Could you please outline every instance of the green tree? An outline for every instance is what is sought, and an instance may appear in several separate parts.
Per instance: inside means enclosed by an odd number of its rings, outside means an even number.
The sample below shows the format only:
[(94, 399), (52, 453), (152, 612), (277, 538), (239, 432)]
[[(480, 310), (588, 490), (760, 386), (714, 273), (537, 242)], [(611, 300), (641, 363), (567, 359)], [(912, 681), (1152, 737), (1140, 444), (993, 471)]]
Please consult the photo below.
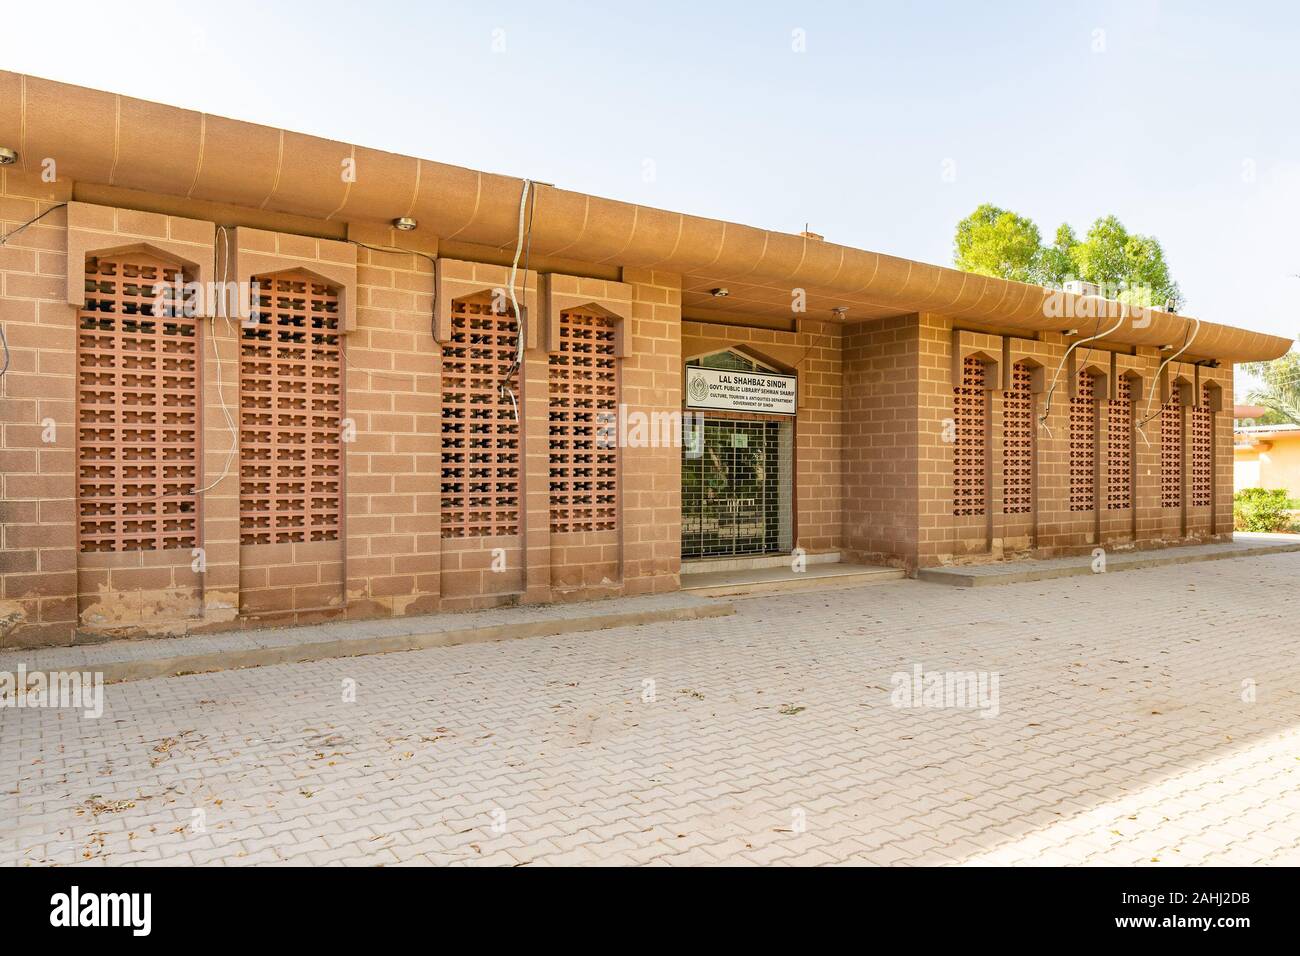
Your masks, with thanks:
[(1027, 218), (987, 203), (981, 205), (969, 216), (958, 223), (955, 241), (954, 260), (957, 268), (967, 272), (1028, 282), (1040, 282), (1041, 237), (1037, 226)]
[(1096, 219), (1083, 241), (1072, 248), (1071, 257), (1077, 270), (1077, 278), (1117, 291), (1119, 300), (1138, 305), (1162, 308), (1172, 300), (1175, 312), (1182, 304), (1181, 290), (1171, 278), (1160, 243), (1152, 237), (1129, 233), (1114, 215)]
[(1098, 218), (1081, 241), (1068, 223), (1058, 227), (1051, 245), (1043, 245), (1038, 227), (1028, 217), (985, 203), (957, 225), (954, 262), (959, 270), (1041, 284), (1059, 284), (1075, 278), (1102, 286), (1106, 293), (1131, 304), (1162, 308), (1171, 300), (1176, 311), (1183, 303), (1181, 290), (1171, 278), (1161, 245), (1155, 238), (1128, 232), (1115, 215)]
[(1276, 416), (1275, 421), (1260, 423), (1300, 424), (1300, 352), (1293, 350), (1273, 361), (1244, 363), (1242, 367), (1246, 372), (1259, 378), (1262, 385), (1248, 394), (1248, 402), (1270, 409), (1270, 417)]
[(1057, 230), (1053, 246), (1043, 248), (1041, 255), (1041, 266), (1042, 280), (1047, 283), (1058, 285), (1071, 278), (1078, 277), (1078, 267), (1075, 261), (1076, 252), (1079, 242), (1073, 229), (1067, 224), (1062, 224)]

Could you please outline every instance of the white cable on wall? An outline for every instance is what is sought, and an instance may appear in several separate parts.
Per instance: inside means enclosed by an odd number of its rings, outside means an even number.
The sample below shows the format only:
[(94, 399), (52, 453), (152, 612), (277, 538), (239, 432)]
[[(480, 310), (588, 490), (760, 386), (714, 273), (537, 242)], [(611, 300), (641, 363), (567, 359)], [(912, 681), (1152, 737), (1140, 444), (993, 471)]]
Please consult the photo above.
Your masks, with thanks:
[(1052, 437), (1051, 431), (1047, 424), (1048, 417), (1050, 413), (1053, 396), (1058, 384), (1060, 376), (1070, 355), (1079, 346), (1105, 337), (1117, 331), (1128, 317), (1127, 315), (1122, 315), (1119, 321), (1111, 328), (1084, 339), (1079, 340), (1071, 344), (1061, 359), (1046, 396), (1043, 414), (1039, 418), (1039, 425), (1047, 431), (1048, 437)]
[(516, 292), (516, 280), (519, 261), (524, 248), (525, 226), (525, 215), (532, 181), (524, 178), (520, 201), (516, 244), (509, 276), (509, 293), (515, 318), (517, 333), (517, 344), (515, 361), (502, 380), (500, 387), (501, 394), (508, 396), (511, 402), (515, 421), (519, 420), (518, 404), (514, 391), (509, 382), (514, 373), (523, 367), (525, 348), (525, 322), (520, 310)]
[(1189, 349), (1195, 340), (1200, 328), (1200, 320), (1193, 318), (1188, 318), (1190, 335), (1185, 335), (1185, 340), (1183, 346), (1164, 360), (1158, 368), (1148, 393), (1146, 415), (1135, 425), (1145, 441), (1149, 446), (1150, 442), (1145, 433), (1144, 426), (1161, 411), (1157, 409), (1154, 413), (1150, 412), (1150, 407), (1155, 394), (1155, 390), (1166, 367)]
[[(223, 363), (215, 330), (217, 314), (213, 314), (211, 327), (214, 357), (216, 361), (217, 378), (216, 385), (218, 398), (231, 436), (231, 443), (222, 472), (210, 485), (196, 490), (196, 494), (203, 494), (214, 488), (228, 477), (239, 445), (238, 430), (232, 414), (224, 395), (223, 372)], [(218, 299), (220, 306), (219, 311), (225, 320), (227, 331), (232, 333), (238, 351), (239, 344), (237, 330), (233, 330), (230, 321), (228, 303), (226, 292), (226, 277), (228, 273), (230, 259), (228, 230), (223, 226), (218, 226), (217, 231), (222, 240), (223, 251), (222, 266), (218, 274), (218, 287), (221, 293)], [(214, 273), (215, 269), (216, 251), (214, 246)]]

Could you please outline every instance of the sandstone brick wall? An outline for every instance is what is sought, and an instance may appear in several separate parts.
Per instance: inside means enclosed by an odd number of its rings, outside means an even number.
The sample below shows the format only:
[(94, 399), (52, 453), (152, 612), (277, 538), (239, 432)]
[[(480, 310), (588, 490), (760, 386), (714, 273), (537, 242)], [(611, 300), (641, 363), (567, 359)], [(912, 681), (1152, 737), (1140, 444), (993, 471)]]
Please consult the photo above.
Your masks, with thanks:
[[(681, 450), (677, 447), (627, 447), (621, 449), (620, 525), (623, 556), (624, 594), (657, 593), (678, 589), (680, 577)], [(625, 269), (623, 278), (632, 290), (631, 316), (624, 329), (624, 353), (620, 370), (621, 397), (628, 410), (671, 417), (680, 413), (682, 385), (681, 276), (649, 270)]]
[(843, 440), (843, 544), (846, 551), (860, 560), (912, 564), (916, 563), (919, 512), (918, 401), (920, 386), (920, 328), (914, 316), (846, 328), (843, 338), (844, 435)]
[[(0, 314), (10, 349), (10, 368), (0, 382), (0, 616), (0, 642), (42, 645), (67, 640), (78, 617), (75, 491), (75, 349), (74, 310), (66, 302), (67, 210), (59, 208), (0, 247)], [(70, 197), (67, 190), (11, 168), (0, 168), (0, 231), (6, 233)]]
[[(0, 250), (0, 304), (13, 358), (0, 395), (0, 571), (0, 644), (55, 644), (98, 635), (128, 636), (470, 608), (500, 603), (673, 590), (679, 585), (680, 450), (676, 447), (619, 448), (618, 524), (613, 529), (552, 534), (548, 408), (550, 330), (545, 308), (592, 308), (618, 324), (620, 400), (640, 412), (676, 414), (680, 408), (680, 282), (677, 276), (630, 269), (624, 282), (571, 277), (522, 274), (529, 349), (515, 388), (524, 420), (519, 451), (519, 501), (516, 533), (456, 538), (442, 535), (442, 347), (435, 334), (445, 318), (437, 306), (467, 297), (490, 297), (508, 281), (505, 266), (437, 259), (436, 240), (420, 255), (277, 231), (78, 203), (55, 211)], [(342, 354), (340, 538), (333, 541), (250, 545), (241, 534), (240, 430), (249, 409), (241, 408), (241, 324), (235, 300), (215, 295), (200, 324), (197, 547), (121, 555), (79, 554), (76, 512), (76, 305), (84, 260), (69, 272), (68, 250), (80, 257), (106, 249), (140, 249), (180, 257), (187, 281), (245, 282), (262, 275), (307, 277), (338, 296)], [(0, 227), (6, 232), (69, 196), (55, 187), (4, 169), (0, 174)], [(384, 247), (394, 240), (382, 230), (353, 230), (361, 242)]]
[(356, 440), (346, 445), (347, 606), (349, 616), (394, 615), (431, 612), (438, 609), (440, 562), (438, 490), (436, 484), (440, 463), (438, 399), (438, 351), (432, 331), (433, 291), (432, 263), (419, 255), (358, 248), (356, 329), (345, 337), (347, 415), (356, 430)]
[[(921, 315), (916, 320), (922, 344), (920, 358), (920, 543), (915, 558), (921, 566), (951, 561), (999, 558), (1019, 551), (1044, 556), (1082, 552), (1097, 546), (1149, 546), (1214, 539), (1231, 533), (1231, 369), (1173, 363), (1157, 378), (1161, 357), (1154, 349), (1138, 349), (1135, 355), (1077, 348), (1062, 367), (1068, 340), (1049, 332), (1032, 339), (957, 331), (941, 316)], [(944, 439), (944, 423), (954, 416), (954, 359), (1001, 356), (997, 380), (988, 382), (986, 452), (988, 462), (985, 517), (953, 515), (954, 443)], [(1032, 396), (1033, 507), (1028, 515), (1006, 512), (1005, 441), (1008, 375), (1018, 365), (1042, 376)], [(1108, 468), (1112, 409), (1121, 376), (1140, 397), (1131, 401), (1131, 468), (1126, 508), (1110, 508), (1110, 493), (1124, 482), (1113, 482)], [(1175, 434), (1181, 437), (1179, 490), (1174, 507), (1161, 493), (1160, 416), (1141, 427), (1139, 422), (1171, 395), (1195, 404), (1179, 406)], [(1214, 439), (1204, 445), (1211, 484), (1209, 504), (1192, 505), (1194, 416), (1201, 416)], [(1076, 474), (1071, 478), (1072, 445), (1077, 456), (1080, 441), (1092, 442), (1091, 489), (1083, 499), (1077, 469), (1086, 456), (1075, 458)], [(1080, 398), (1091, 380), (1093, 400)], [(1115, 432), (1122, 434), (1124, 425), (1116, 421)]]
[[(554, 524), (551, 395), (556, 323), (565, 310), (606, 320), (617, 330), (617, 395), (623, 414), (676, 423), (682, 411), (683, 358), (732, 346), (799, 375), (799, 413), (795, 425), (795, 547), (906, 566), (1205, 539), (1232, 532), (1232, 369), (1174, 363), (1158, 377), (1159, 353), (1076, 352), (1056, 378), (1068, 343), (1051, 333), (1026, 338), (958, 327), (941, 315), (922, 314), (848, 325), (801, 319), (795, 332), (681, 320), (681, 276), (628, 267), (620, 280), (520, 272), (528, 350), (514, 384), (520, 412), (514, 516), (482, 534), (455, 535), (443, 516), (447, 460), (444, 356), (456, 302), (481, 310), (509, 282), (507, 266), (440, 257), (436, 238), (406, 237), (423, 253), (382, 251), (399, 239), (388, 229), (315, 223), (308, 238), (300, 221), (260, 213), (253, 229), (232, 212), (221, 225), (204, 219), (205, 207), (185, 207), (195, 218), (77, 203), (57, 210), (0, 249), (0, 312), (13, 358), (0, 390), (0, 646), (284, 623), (667, 591), (680, 587), (681, 451), (677, 432), (617, 448), (617, 525), (590, 529)], [(78, 537), (77, 312), (87, 255), (135, 252), (163, 257), (197, 281), (243, 281), (264, 274), (309, 276), (337, 294), (341, 345), (342, 466), (338, 539), (297, 544), (248, 544), (241, 531), (240, 429), (243, 419), (239, 316), (201, 316), (198, 541), (203, 567), (196, 571), (190, 547), (117, 554), (83, 553)], [(70, 197), (68, 188), (5, 168), (0, 171), (0, 229), (7, 231)], [(980, 492), (975, 507), (956, 508), (954, 463), (959, 459)], [(1141, 428), (1134, 424), (1166, 403), (1164, 467), (1160, 415)], [(1132, 398), (1118, 406), (1121, 380)]]

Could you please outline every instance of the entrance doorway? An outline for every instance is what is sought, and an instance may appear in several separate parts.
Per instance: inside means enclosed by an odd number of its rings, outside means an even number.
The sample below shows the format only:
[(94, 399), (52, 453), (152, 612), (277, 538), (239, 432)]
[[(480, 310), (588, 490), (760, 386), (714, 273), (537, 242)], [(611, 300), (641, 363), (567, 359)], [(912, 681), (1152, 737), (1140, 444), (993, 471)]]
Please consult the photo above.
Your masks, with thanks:
[(708, 417), (696, 421), (683, 448), (682, 479), (682, 559), (788, 553), (793, 545), (793, 423), (788, 419)]

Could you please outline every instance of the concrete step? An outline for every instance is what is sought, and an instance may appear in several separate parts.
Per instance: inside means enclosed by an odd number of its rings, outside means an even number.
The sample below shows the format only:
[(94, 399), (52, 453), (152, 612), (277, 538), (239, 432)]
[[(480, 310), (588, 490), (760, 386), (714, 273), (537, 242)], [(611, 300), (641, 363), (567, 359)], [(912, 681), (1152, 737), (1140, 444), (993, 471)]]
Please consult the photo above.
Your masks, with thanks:
[[(1198, 562), (1300, 551), (1300, 535), (1251, 534), (1238, 532), (1234, 541), (1201, 545), (1181, 545), (1151, 550), (1106, 551), (1105, 573)], [(1094, 574), (1094, 558), (1090, 555), (1048, 559), (1028, 559), (920, 569), (917, 574), (917, 580), (966, 588), (1012, 584)]]
[(782, 566), (721, 571), (700, 572), (681, 575), (682, 592), (705, 597), (721, 597), (770, 594), (826, 588), (856, 587), (904, 578), (906, 573), (901, 569), (878, 566), (840, 563), (830, 564), (810, 564), (801, 572), (793, 571), (788, 564)]
[(363, 655), (409, 651), (460, 644), (554, 635), (732, 615), (732, 605), (675, 592), (577, 603), (517, 606), (401, 618), (361, 620), (317, 625), (188, 635), (183, 637), (114, 641), (101, 644), (0, 650), (0, 671), (16, 672), (20, 664), (28, 671), (88, 671), (101, 673), (107, 683)]
[[(681, 563), (680, 574), (687, 575), (719, 571), (738, 571), (761, 568), (790, 567), (793, 555), (788, 553), (752, 556), (716, 557), (693, 559), (684, 559)], [(841, 555), (839, 551), (808, 553), (804, 555), (805, 565), (832, 563), (841, 563)]]

